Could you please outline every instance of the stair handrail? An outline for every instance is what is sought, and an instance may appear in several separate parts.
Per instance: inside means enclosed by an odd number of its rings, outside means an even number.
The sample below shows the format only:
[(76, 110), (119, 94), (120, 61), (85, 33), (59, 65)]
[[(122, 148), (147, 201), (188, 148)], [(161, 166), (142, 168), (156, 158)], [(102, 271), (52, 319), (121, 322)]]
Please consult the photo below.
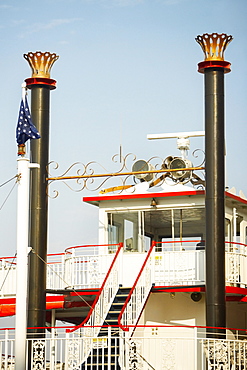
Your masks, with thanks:
[[(118, 262), (123, 250), (123, 243), (118, 243), (119, 246), (112, 261), (109, 269), (105, 277), (101, 287), (93, 304), (91, 307), (87, 316), (80, 324), (71, 329), (67, 329), (66, 332), (70, 333), (75, 331), (81, 328), (91, 328), (93, 332), (89, 336), (93, 337), (97, 336), (108, 312), (112, 302), (117, 292), (119, 285), (119, 280), (118, 276), (119, 272), (117, 268), (117, 262)], [(110, 296), (107, 297), (111, 299), (110, 300), (109, 305), (105, 305), (105, 292), (111, 282), (114, 283), (110, 291), (111, 291)], [(103, 312), (101, 311), (103, 307)]]
[[(130, 291), (128, 295), (120, 313), (118, 317), (118, 324), (120, 328), (124, 331), (129, 331), (131, 325), (132, 327), (130, 335), (134, 330), (134, 326), (137, 322), (139, 318), (147, 299), (149, 295), (154, 282), (154, 256), (156, 244), (157, 242), (153, 241), (142, 266), (138, 274), (133, 286)], [(142, 280), (143, 275), (148, 279), (148, 284), (143, 285)], [(141, 295), (140, 299), (136, 299), (139, 293)], [(132, 310), (133, 306), (135, 306), (135, 311)], [(148, 265), (148, 261), (150, 261), (150, 266)], [(144, 278), (144, 283), (146, 282)], [(122, 321), (123, 319), (123, 325)]]

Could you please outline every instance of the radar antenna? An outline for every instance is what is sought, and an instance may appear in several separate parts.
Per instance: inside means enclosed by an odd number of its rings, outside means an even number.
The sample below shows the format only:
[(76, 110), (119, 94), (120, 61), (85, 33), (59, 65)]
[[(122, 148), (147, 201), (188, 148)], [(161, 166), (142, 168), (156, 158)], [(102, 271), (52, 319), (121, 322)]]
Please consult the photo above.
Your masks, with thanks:
[(147, 135), (147, 139), (149, 140), (166, 139), (173, 138), (177, 138), (177, 147), (181, 152), (182, 159), (186, 159), (187, 158), (187, 154), (190, 147), (190, 142), (189, 138), (192, 137), (196, 137), (205, 136), (205, 131), (193, 131), (189, 132), (183, 132), (173, 133), (155, 134), (151, 134)]
[(201, 181), (197, 175), (193, 174), (193, 172), (185, 169), (193, 167), (192, 162), (187, 159), (188, 155), (188, 151), (190, 148), (190, 142), (189, 137), (196, 137), (205, 136), (205, 131), (195, 131), (191, 132), (166, 133), (162, 134), (151, 134), (146, 137), (150, 140), (162, 139), (177, 138), (177, 147), (181, 153), (181, 157), (168, 156), (163, 163), (163, 167), (173, 170), (178, 169), (182, 170), (175, 171), (167, 174), (173, 181), (183, 183), (187, 182), (189, 180), (193, 182), (192, 178), (195, 178), (198, 183), (199, 179)]

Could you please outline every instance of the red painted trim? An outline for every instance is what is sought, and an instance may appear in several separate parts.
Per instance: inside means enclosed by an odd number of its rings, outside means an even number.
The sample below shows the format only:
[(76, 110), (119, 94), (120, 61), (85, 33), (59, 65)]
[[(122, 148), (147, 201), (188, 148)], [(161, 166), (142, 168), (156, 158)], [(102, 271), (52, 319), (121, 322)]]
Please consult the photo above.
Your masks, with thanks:
[(107, 196), (103, 195), (104, 196), (88, 197), (83, 197), (83, 201), (86, 202), (100, 201), (111, 200), (115, 200), (134, 199), (151, 198), (170, 197), (183, 196), (200, 195), (204, 195), (206, 191), (202, 190), (191, 190), (193, 191), (173, 192), (168, 192), (154, 193), (134, 194), (122, 195), (120, 194)]
[[(116, 200), (135, 199), (154, 198), (184, 196), (190, 196), (205, 195), (205, 190), (191, 190), (193, 191), (175, 192), (165, 192), (155, 193), (133, 194), (128, 194), (120, 195), (122, 194), (110, 195), (106, 195), (91, 197), (83, 197), (83, 202), (99, 202), (107, 200)], [(242, 198), (227, 191), (225, 191), (225, 196), (233, 199), (247, 205), (247, 200)]]
[(62, 253), (48, 254), (47, 253), (47, 257), (52, 256), (56, 256), (65, 255), (65, 252), (60, 252)]
[(11, 265), (16, 265), (16, 262), (13, 261), (16, 260), (16, 256), (11, 256), (13, 257), (0, 257), (0, 260), (6, 261), (5, 262), (10, 264)]
[(226, 286), (226, 294), (242, 295), (243, 296), (247, 295), (247, 288), (236, 287), (230, 286)]
[(154, 293), (159, 292), (164, 292), (168, 293), (173, 292), (205, 292), (205, 286), (188, 286), (190, 287), (182, 286), (181, 287), (175, 286), (155, 286), (152, 288), (152, 292)]
[(82, 323), (76, 326), (72, 329), (69, 329), (65, 331), (67, 332), (73, 332), (79, 328), (85, 325), (86, 323), (89, 319), (97, 303), (106, 283), (112, 269), (116, 261), (121, 250), (122, 248), (123, 250), (123, 243), (119, 243), (119, 247), (115, 255), (108, 271), (106, 275), (102, 285), (96, 298), (87, 316), (82, 322)]
[[(131, 325), (128, 327), (141, 328), (188, 328), (209, 329), (209, 328), (216, 329), (224, 329), (232, 331), (237, 331), (246, 333), (247, 331), (246, 329), (239, 328), (225, 327), (218, 327), (198, 325), (159, 325), (155, 324), (157, 325)], [(73, 326), (61, 326), (49, 327), (45, 326), (47, 327), (29, 327), (26, 329), (66, 329), (73, 328)], [(88, 326), (88, 328), (98, 327), (102, 328), (106, 328), (110, 326), (106, 325), (98, 326), (100, 325), (96, 325), (94, 326)], [(0, 331), (7, 330), (15, 330), (15, 328), (0, 328)], [(116, 328), (114, 327), (118, 328), (118, 325), (112, 325), (111, 327)]]
[[(46, 296), (46, 302), (50, 302), (48, 303), (59, 301), (64, 301), (64, 296), (62, 295), (55, 295), (53, 296)], [(15, 304), (16, 302), (16, 298), (0, 298), (0, 305), (7, 304)]]
[(226, 191), (225, 194), (226, 196), (242, 203), (247, 205), (247, 200), (242, 198), (241, 197)]
[(211, 61), (205, 61), (198, 63), (198, 72), (203, 73), (205, 72), (205, 69), (210, 68), (220, 68), (224, 69), (224, 73), (228, 73), (231, 71), (230, 67), (231, 65), (232, 64), (226, 61), (221, 61), (213, 60)]
[(56, 80), (51, 79), (47, 78), (43, 78), (37, 77), (35, 78), (28, 78), (25, 80), (27, 87), (27, 88), (31, 89), (33, 86), (38, 85), (43, 85), (49, 87), (50, 90), (52, 90), (56, 88)]
[(0, 301), (0, 305), (7, 304), (15, 304), (16, 300), (16, 298), (1, 298)]
[(62, 308), (63, 310), (64, 306), (64, 296), (58, 296), (60, 297), (52, 296), (54, 297), (49, 296), (47, 297), (46, 298), (46, 310), (57, 309)]
[[(0, 300), (0, 317), (12, 316), (15, 315), (16, 307), (16, 298), (3, 298), (1, 299)], [(61, 296), (47, 296), (46, 299), (46, 310), (56, 309), (60, 308), (64, 308), (64, 301), (65, 299), (63, 295), (59, 295)]]
[(68, 295), (73, 296), (94, 295), (98, 295), (100, 290), (100, 288), (95, 288), (95, 290), (85, 291), (84, 293), (84, 291), (68, 292)]
[(235, 242), (225, 241), (225, 245), (226, 244), (238, 245), (246, 247), (247, 245), (243, 243)]
[[(205, 286), (155, 286), (152, 288), (152, 292), (156, 293), (157, 292), (168, 292), (166, 293), (175, 292), (205, 292)], [(225, 289), (226, 294), (230, 294), (236, 296), (247, 296), (247, 288), (236, 287), (230, 286), (226, 286)], [(245, 299), (242, 300), (245, 301)]]
[[(136, 326), (131, 325), (128, 327), (143, 328), (169, 328), (194, 328), (205, 329), (209, 328), (218, 329), (226, 329), (232, 331), (236, 331), (245, 332), (246, 334), (246, 329), (235, 328), (227, 327), (226, 328), (222, 327), (199, 326), (189, 325), (134, 325)], [(73, 326), (59, 326), (51, 327), (53, 326), (47, 327), (29, 327), (26, 329), (64, 329), (73, 328)], [(6, 327), (4, 328), (0, 328), (0, 331), (7, 330), (15, 330), (15, 328), (11, 327)], [(94, 326), (95, 327), (108, 327), (107, 325), (103, 325), (101, 326)], [(116, 325), (112, 325), (112, 327), (119, 327)], [(92, 326), (88, 326), (88, 327), (92, 327)]]
[(132, 287), (126, 299), (124, 304), (118, 317), (118, 324), (121, 329), (125, 331), (128, 330), (128, 329), (121, 324), (121, 322), (122, 316), (131, 297), (141, 275), (152, 252), (156, 245), (156, 243), (157, 242), (153, 241), (151, 247), (148, 252), (144, 262), (138, 274), (133, 286)]
[(247, 302), (247, 298), (245, 295), (244, 297), (240, 296), (227, 296), (226, 299), (226, 301), (235, 302)]
[(80, 307), (88, 307), (92, 305), (94, 301), (93, 300), (91, 301), (85, 301), (79, 300), (81, 301), (66, 301), (64, 305), (64, 308), (69, 309), (67, 308)]
[(46, 296), (46, 302), (50, 303), (52, 302), (56, 302), (60, 301), (58, 302), (64, 301), (64, 296), (62, 295), (58, 295), (60, 296), (54, 295), (56, 296)]
[[(70, 249), (85, 248), (90, 247), (88, 248), (95, 247), (100, 247), (115, 246), (119, 246), (119, 244), (94, 244), (92, 245), (87, 245), (75, 246), (69, 247), (65, 250), (65, 254), (66, 252), (67, 254)], [(70, 252), (69, 252), (69, 253), (73, 254)]]

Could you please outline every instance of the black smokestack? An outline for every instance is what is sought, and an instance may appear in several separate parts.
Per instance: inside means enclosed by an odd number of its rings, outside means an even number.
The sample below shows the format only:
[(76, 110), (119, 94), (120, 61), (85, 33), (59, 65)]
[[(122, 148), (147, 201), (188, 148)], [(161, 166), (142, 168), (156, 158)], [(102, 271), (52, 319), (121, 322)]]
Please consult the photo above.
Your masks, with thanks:
[(44, 333), (45, 329), (36, 329), (41, 327), (45, 327), (46, 309), (46, 272), (47, 250), (47, 219), (48, 211), (47, 188), (47, 166), (49, 162), (49, 127), (50, 105), (50, 90), (55, 88), (56, 82), (55, 80), (50, 79), (50, 70), (53, 64), (59, 57), (55, 54), (37, 52), (33, 53), (24, 54), (24, 58), (28, 61), (32, 69), (32, 78), (25, 79), (27, 86), (31, 91), (31, 109), (32, 119), (41, 136), (40, 140), (31, 140), (31, 161), (40, 165), (40, 169), (33, 169), (31, 176), (31, 200), (30, 235), (30, 246), (32, 250), (29, 257), (29, 264), (28, 315), (27, 325), (33, 329), (28, 330), (28, 333)]
[(207, 330), (210, 332), (225, 332), (224, 328), (226, 327), (226, 309), (225, 286), (225, 172), (224, 145), (225, 141), (224, 104), (224, 74), (230, 71), (230, 63), (224, 61), (224, 51), (228, 43), (232, 40), (232, 36), (214, 33), (197, 36), (196, 40), (201, 46), (205, 55), (205, 61), (198, 64), (198, 68), (199, 72), (204, 73), (205, 87), (205, 158), (206, 180), (206, 195), (205, 199), (206, 221), (206, 326), (214, 328)]

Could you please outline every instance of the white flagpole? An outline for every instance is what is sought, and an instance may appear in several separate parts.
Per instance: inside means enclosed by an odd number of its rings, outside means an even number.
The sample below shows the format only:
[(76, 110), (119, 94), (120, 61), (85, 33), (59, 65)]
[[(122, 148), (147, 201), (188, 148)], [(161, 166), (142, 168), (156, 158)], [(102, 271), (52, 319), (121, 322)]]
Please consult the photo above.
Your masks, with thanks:
[(18, 182), (17, 209), (17, 260), (16, 301), (16, 313), (15, 336), (15, 370), (22, 370), (26, 369), (26, 339), (27, 317), (27, 267), (28, 245), (28, 234), (29, 212), (29, 159), (22, 157), (17, 159), (19, 180)]
[(17, 159), (19, 180), (18, 182), (17, 205), (17, 259), (16, 302), (16, 313), (15, 336), (15, 370), (22, 370), (26, 369), (26, 342), (27, 320), (27, 292), (28, 270), (28, 255), (29, 249), (28, 245), (29, 227), (29, 190), (30, 168), (40, 167), (38, 164), (30, 164), (30, 159), (23, 157)]
[(22, 99), (25, 104), (26, 89), (26, 82), (23, 82), (21, 86), (22, 88)]
[[(17, 261), (16, 284), (16, 306), (15, 329), (15, 370), (26, 370), (26, 342), (27, 320), (27, 292), (28, 270), (28, 255), (29, 249), (28, 245), (29, 239), (29, 214), (30, 182), (30, 168), (36, 168), (40, 166), (37, 164), (30, 164), (30, 159), (23, 157), (17, 159), (18, 176), (19, 176), (18, 182), (17, 201)], [(25, 97), (25, 86), (22, 85), (23, 91), (22, 97)]]

